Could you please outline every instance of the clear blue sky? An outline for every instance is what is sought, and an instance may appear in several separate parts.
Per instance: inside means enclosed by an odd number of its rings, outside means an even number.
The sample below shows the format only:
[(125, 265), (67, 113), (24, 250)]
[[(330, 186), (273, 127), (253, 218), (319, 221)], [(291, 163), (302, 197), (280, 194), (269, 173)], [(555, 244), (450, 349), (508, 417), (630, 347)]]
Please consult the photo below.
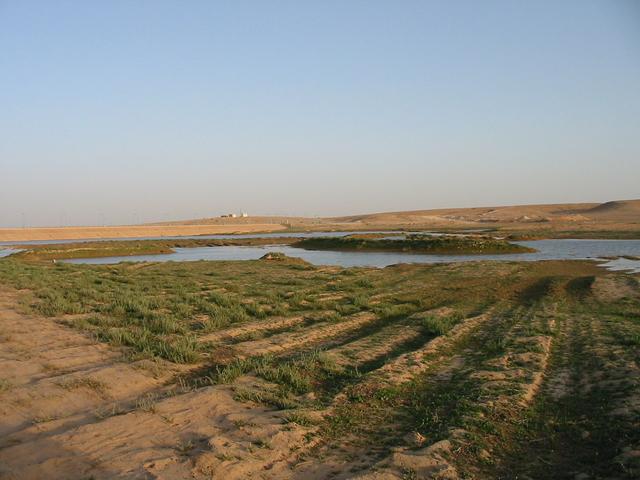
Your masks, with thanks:
[(121, 223), (207, 216), (243, 209), (253, 214), (326, 215), (438, 207), (609, 200), (640, 197), (640, 2), (634, 0), (470, 1), (326, 1), (58, 1), (0, 0), (0, 226)]

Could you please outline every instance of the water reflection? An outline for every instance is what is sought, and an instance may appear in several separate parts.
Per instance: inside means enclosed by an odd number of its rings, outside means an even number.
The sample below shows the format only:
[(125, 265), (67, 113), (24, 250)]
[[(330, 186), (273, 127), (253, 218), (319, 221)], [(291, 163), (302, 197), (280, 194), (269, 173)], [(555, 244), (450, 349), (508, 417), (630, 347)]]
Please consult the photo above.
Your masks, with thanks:
[[(146, 255), (67, 260), (71, 263), (90, 264), (107, 264), (125, 261), (186, 261), (209, 260), (255, 260), (270, 251), (283, 253), (289, 256), (301, 258), (315, 265), (334, 265), (346, 267), (358, 266), (381, 267), (399, 263), (439, 263), (493, 260), (510, 261), (524, 261), (578, 259), (596, 259), (606, 257), (640, 256), (640, 240), (539, 240), (533, 241), (514, 242), (538, 250), (532, 253), (497, 255), (433, 255), (399, 252), (351, 252), (306, 250), (284, 245), (176, 248), (174, 253), (161, 255)], [(615, 269), (622, 265), (633, 266), (633, 260), (611, 264)]]

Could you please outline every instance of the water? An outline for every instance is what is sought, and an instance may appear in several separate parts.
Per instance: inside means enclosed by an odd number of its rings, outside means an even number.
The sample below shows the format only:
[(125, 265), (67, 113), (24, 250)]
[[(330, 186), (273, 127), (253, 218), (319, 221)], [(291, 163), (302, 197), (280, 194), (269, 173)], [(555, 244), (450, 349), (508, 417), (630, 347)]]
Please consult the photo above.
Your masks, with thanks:
[[(427, 235), (445, 235), (440, 233), (424, 232), (379, 231), (345, 231), (321, 232), (285, 232), (242, 234), (218, 234), (204, 235), (182, 236), (131, 237), (113, 238), (71, 239), (45, 240), (20, 241), (0, 242), (0, 247), (6, 246), (25, 245), (52, 245), (74, 243), (99, 242), (106, 241), (159, 240), (198, 240), (217, 239), (221, 240), (236, 239), (269, 238), (283, 238), (287, 237), (300, 238), (333, 237), (338, 237), (356, 234), (376, 233), (403, 234), (419, 233)], [(469, 233), (473, 232), (469, 229)]]
[[(292, 257), (298, 257), (316, 265), (323, 265), (381, 267), (399, 263), (441, 263), (492, 260), (515, 261), (558, 260), (569, 259), (596, 259), (605, 257), (640, 256), (640, 240), (566, 240), (562, 239), (514, 242), (538, 250), (533, 253), (494, 255), (433, 255), (398, 252), (353, 252), (305, 250), (285, 245), (176, 248), (174, 253), (159, 255), (146, 255), (66, 260), (70, 263), (85, 264), (109, 264), (127, 261), (139, 262), (217, 260), (255, 260), (270, 252), (280, 252)], [(632, 270), (640, 273), (640, 261), (624, 259), (617, 259), (604, 264), (614, 269)]]
[(0, 247), (0, 258), (5, 257), (12, 254), (20, 250), (15, 249), (11, 249), (7, 248), (8, 249), (1, 249)]
[(612, 260), (601, 264), (601, 266), (609, 270), (616, 271), (628, 271), (636, 273), (640, 273), (640, 261), (622, 258)]

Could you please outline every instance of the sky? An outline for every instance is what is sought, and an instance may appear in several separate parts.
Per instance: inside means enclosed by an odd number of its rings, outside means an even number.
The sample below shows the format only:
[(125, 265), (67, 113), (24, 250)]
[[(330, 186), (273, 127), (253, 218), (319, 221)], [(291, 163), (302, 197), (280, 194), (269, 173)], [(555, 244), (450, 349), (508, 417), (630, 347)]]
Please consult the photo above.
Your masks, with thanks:
[(434, 208), (568, 202), (597, 202), (640, 197), (640, 2), (635, 0), (467, 1), (354, 0), (166, 1), (157, 0), (67, 1), (0, 0), (0, 223), (1, 227), (120, 224), (216, 216), (227, 212), (319, 216)]

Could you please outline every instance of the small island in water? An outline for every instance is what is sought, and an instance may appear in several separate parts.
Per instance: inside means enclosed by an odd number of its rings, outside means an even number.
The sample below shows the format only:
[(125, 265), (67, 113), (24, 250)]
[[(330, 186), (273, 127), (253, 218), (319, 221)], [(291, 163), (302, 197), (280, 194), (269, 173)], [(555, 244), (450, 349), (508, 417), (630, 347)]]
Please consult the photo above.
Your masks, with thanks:
[(448, 235), (437, 236), (412, 234), (401, 238), (373, 238), (361, 236), (329, 237), (308, 238), (296, 242), (291, 246), (312, 250), (370, 251), (411, 252), (429, 254), (506, 254), (535, 252), (534, 249), (505, 240), (487, 236), (476, 235), (472, 236)]

